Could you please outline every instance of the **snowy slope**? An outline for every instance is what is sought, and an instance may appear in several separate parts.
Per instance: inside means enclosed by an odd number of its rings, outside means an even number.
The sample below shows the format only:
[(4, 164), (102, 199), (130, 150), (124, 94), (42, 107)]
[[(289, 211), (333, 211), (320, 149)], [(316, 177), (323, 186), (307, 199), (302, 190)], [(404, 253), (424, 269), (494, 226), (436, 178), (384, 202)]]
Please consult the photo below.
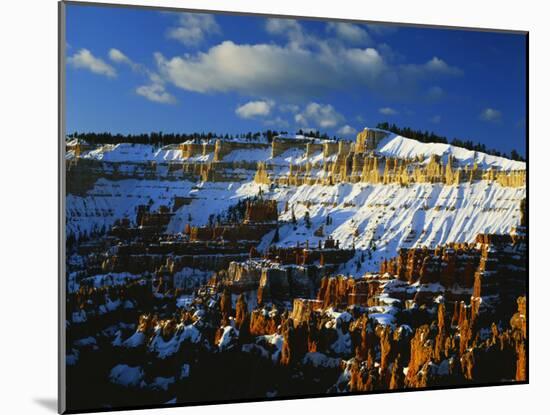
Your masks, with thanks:
[[(495, 182), (481, 181), (451, 186), (440, 184), (421, 183), (408, 186), (358, 183), (343, 183), (332, 186), (314, 185), (269, 187), (252, 182), (255, 171), (243, 169), (240, 182), (195, 182), (169, 179), (163, 169), (157, 169), (157, 179), (98, 180), (86, 196), (67, 195), (67, 235), (78, 235), (111, 226), (115, 220), (124, 217), (135, 219), (136, 206), (153, 201), (152, 210), (162, 205), (171, 206), (175, 196), (191, 198), (191, 202), (176, 211), (167, 229), (170, 233), (182, 232), (189, 221), (196, 225), (206, 224), (210, 215), (223, 213), (240, 199), (257, 195), (261, 187), (264, 196), (277, 201), (282, 223), (279, 233), (281, 245), (291, 246), (307, 241), (315, 247), (320, 239), (312, 234), (324, 224), (324, 239), (329, 235), (340, 241), (340, 247), (356, 247), (359, 251), (368, 252), (368, 259), (360, 272), (377, 270), (381, 259), (395, 256), (400, 247), (433, 246), (450, 242), (473, 242), (478, 233), (509, 233), (519, 222), (519, 204), (526, 195), (526, 187), (504, 187)], [(404, 158), (424, 157), (426, 162), (433, 153), (446, 160), (450, 154), (458, 165), (477, 165), (482, 169), (492, 168), (508, 170), (524, 170), (526, 164), (445, 144), (424, 143), (391, 134), (380, 142), (376, 151), (385, 156)], [(184, 160), (176, 146), (157, 147), (137, 144), (104, 145), (86, 153), (80, 157), (120, 163), (119, 170), (136, 163), (154, 161), (167, 163)], [(324, 157), (318, 151), (308, 159), (303, 149), (291, 149), (273, 159), (269, 148), (235, 150), (224, 157), (224, 162), (265, 161), (279, 174), (288, 173), (289, 164), (321, 163)], [(298, 223), (296, 230), (290, 222), (291, 211), (283, 212), (286, 202), (293, 207)], [(303, 218), (308, 210), (313, 225), (306, 229)], [(268, 247), (273, 235), (267, 235), (259, 248)], [(211, 154), (207, 156), (197, 156), (193, 161), (206, 161), (212, 158)], [(327, 174), (318, 169), (311, 172), (312, 176)], [(325, 225), (327, 214), (333, 219), (330, 226)], [(352, 274), (360, 270), (348, 269)]]
[[(434, 246), (450, 242), (473, 242), (478, 233), (508, 233), (519, 224), (520, 215), (519, 210), (520, 200), (525, 197), (525, 188), (504, 187), (484, 181), (471, 184), (464, 183), (458, 186), (445, 186), (441, 184), (416, 184), (406, 187), (395, 185), (340, 184), (335, 186), (305, 186), (277, 189), (267, 196), (280, 201), (278, 210), (282, 211), (286, 200), (293, 206), (299, 225), (295, 231), (290, 224), (279, 229), (280, 244), (290, 246), (308, 240), (312, 246), (316, 246), (319, 239), (312, 234), (322, 224), (326, 234), (340, 241), (340, 246), (365, 250), (373, 245), (377, 248), (372, 252), (372, 261), (365, 263), (364, 271), (373, 271), (378, 269), (381, 259), (395, 256), (401, 247)], [(303, 219), (306, 211), (310, 214), (312, 225), (310, 229), (305, 228)], [(280, 220), (291, 220), (291, 211), (280, 215)], [(326, 226), (327, 214), (332, 218), (332, 225)]]
[[(291, 224), (280, 226), (280, 245), (292, 246), (307, 241), (315, 247), (319, 239), (312, 234), (322, 224), (325, 228), (325, 237), (329, 235), (340, 241), (342, 247), (355, 247), (360, 250), (365, 250), (374, 244), (377, 249), (371, 252), (372, 260), (365, 263), (365, 270), (376, 270), (381, 259), (395, 256), (400, 247), (433, 246), (450, 242), (473, 242), (478, 233), (509, 233), (519, 222), (519, 205), (526, 193), (525, 188), (504, 187), (484, 181), (456, 186), (447, 186), (440, 184), (416, 184), (406, 187), (395, 185), (350, 184), (280, 187), (270, 191), (268, 186), (251, 182), (207, 182), (196, 184), (186, 181), (157, 181), (125, 180), (114, 182), (102, 179), (87, 197), (67, 196), (67, 232), (76, 234), (111, 225), (116, 218), (126, 216), (133, 219), (137, 205), (147, 203), (150, 197), (154, 201), (153, 210), (162, 204), (169, 205), (174, 196), (193, 197), (193, 202), (178, 209), (167, 228), (170, 233), (183, 232), (190, 214), (193, 224), (207, 224), (209, 215), (222, 213), (241, 198), (257, 195), (261, 186), (265, 197), (277, 200), (281, 221), (291, 221), (291, 211), (283, 212), (286, 201), (293, 207), (299, 224), (295, 231)], [(310, 214), (312, 225), (309, 229), (304, 226), (304, 216), (307, 210)], [(332, 226), (324, 225), (328, 214), (333, 220)]]
[(82, 158), (87, 158), (109, 162), (132, 162), (165, 161), (173, 161), (182, 160), (181, 150), (178, 149), (178, 146), (166, 146), (161, 148), (150, 145), (142, 144), (122, 143), (114, 145), (104, 145), (96, 149), (90, 151), (82, 155)]
[(419, 156), (428, 158), (432, 155), (442, 156), (446, 162), (450, 154), (460, 166), (471, 166), (476, 162), (479, 168), (487, 169), (491, 167), (500, 170), (526, 170), (526, 163), (473, 151), (447, 144), (439, 143), (424, 143), (397, 135), (390, 133), (390, 135), (382, 140), (377, 147), (377, 151), (384, 156), (403, 158), (415, 158)]
[[(455, 162), (462, 166), (471, 166), (475, 163), (482, 169), (493, 168), (499, 170), (526, 170), (526, 163), (473, 151), (447, 144), (435, 143), (424, 143), (388, 132), (388, 137), (384, 138), (377, 147), (377, 152), (384, 156), (402, 158), (413, 158), (422, 157), (426, 163), (431, 155), (441, 156), (445, 162), (451, 154)], [(213, 154), (184, 158), (177, 145), (158, 147), (142, 144), (123, 143), (114, 145), (104, 145), (84, 153), (79, 157), (110, 162), (126, 162), (135, 163), (184, 161), (207, 162), (212, 160)], [(314, 157), (306, 158), (304, 149), (290, 149), (284, 154), (272, 159), (270, 147), (245, 150), (235, 150), (224, 157), (223, 162), (237, 162), (241, 161), (252, 162), (264, 161), (275, 165), (302, 164), (307, 161), (313, 163), (323, 161), (322, 153), (316, 153)], [(66, 156), (70, 158), (74, 155), (70, 153)], [(301, 135), (293, 138), (303, 138)]]
[(153, 199), (152, 210), (158, 209), (159, 205), (169, 205), (174, 195), (189, 194), (194, 184), (188, 181), (148, 180), (133, 179), (116, 181), (101, 179), (96, 182), (93, 189), (84, 197), (68, 194), (66, 198), (66, 227), (67, 235), (77, 235), (101, 230), (103, 227), (107, 228), (113, 225), (116, 219), (127, 217), (131, 219), (135, 218), (137, 205), (147, 204)]

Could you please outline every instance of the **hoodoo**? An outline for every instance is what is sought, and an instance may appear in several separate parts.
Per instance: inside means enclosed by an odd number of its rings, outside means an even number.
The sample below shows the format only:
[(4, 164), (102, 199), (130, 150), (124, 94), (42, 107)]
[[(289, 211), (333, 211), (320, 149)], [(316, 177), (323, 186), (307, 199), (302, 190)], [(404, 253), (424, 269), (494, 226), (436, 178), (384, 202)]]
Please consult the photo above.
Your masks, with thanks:
[[(366, 128), (352, 141), (289, 134), (272, 137), (271, 143), (260, 137), (248, 140), (215, 137), (162, 147), (138, 144), (92, 145), (75, 140), (67, 144), (68, 192), (67, 196), (69, 369), (76, 383), (77, 396), (85, 396), (87, 375), (105, 380), (107, 394), (116, 394), (120, 387), (113, 379), (138, 362), (149, 362), (137, 368), (143, 387), (159, 402), (181, 388), (196, 397), (208, 386), (223, 394), (225, 386), (202, 377), (222, 368), (240, 368), (229, 374), (237, 397), (292, 393), (306, 383), (308, 393), (364, 391), (498, 382), (503, 379), (526, 380), (526, 201), (525, 163), (438, 143), (423, 143), (383, 130)], [(156, 389), (147, 383), (159, 378), (175, 379), (165, 389)], [(110, 326), (121, 312), (126, 323)], [(116, 355), (118, 366), (104, 367)]]

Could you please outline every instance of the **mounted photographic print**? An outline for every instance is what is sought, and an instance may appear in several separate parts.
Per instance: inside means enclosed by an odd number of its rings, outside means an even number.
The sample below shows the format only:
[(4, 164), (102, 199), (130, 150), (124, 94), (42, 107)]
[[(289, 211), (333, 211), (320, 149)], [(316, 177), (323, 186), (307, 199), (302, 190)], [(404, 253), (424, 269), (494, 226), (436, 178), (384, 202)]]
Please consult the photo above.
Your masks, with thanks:
[(527, 158), (528, 123), (527, 90), (528, 32), (296, 17), (63, 2), (60, 6), (60, 412), (77, 412), (333, 396), (528, 383)]

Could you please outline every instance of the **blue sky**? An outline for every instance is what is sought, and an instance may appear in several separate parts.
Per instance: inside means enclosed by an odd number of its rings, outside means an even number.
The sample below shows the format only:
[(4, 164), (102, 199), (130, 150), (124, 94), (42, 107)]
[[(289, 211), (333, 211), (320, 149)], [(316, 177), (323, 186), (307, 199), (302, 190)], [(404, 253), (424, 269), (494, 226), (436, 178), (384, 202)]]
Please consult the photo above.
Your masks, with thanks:
[(67, 9), (67, 131), (107, 131), (118, 133), (211, 131), (218, 133), (237, 133), (270, 129), (293, 132), (299, 129), (313, 129), (344, 137), (354, 137), (356, 131), (383, 121), (482, 143), (505, 152), (515, 149), (525, 156), (525, 51), (525, 36), (517, 34), (405, 27), (382, 25), (268, 18), (254, 16), (216, 15), (164, 12), (158, 10), (69, 5)]

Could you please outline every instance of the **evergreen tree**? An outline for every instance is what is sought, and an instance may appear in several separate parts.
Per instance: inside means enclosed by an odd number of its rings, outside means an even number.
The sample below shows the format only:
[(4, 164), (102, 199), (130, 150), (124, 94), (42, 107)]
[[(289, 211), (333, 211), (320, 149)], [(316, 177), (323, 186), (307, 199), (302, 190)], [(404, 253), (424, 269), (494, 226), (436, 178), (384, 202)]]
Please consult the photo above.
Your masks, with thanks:
[(311, 223), (309, 211), (306, 211), (304, 218), (306, 228), (311, 228)]

